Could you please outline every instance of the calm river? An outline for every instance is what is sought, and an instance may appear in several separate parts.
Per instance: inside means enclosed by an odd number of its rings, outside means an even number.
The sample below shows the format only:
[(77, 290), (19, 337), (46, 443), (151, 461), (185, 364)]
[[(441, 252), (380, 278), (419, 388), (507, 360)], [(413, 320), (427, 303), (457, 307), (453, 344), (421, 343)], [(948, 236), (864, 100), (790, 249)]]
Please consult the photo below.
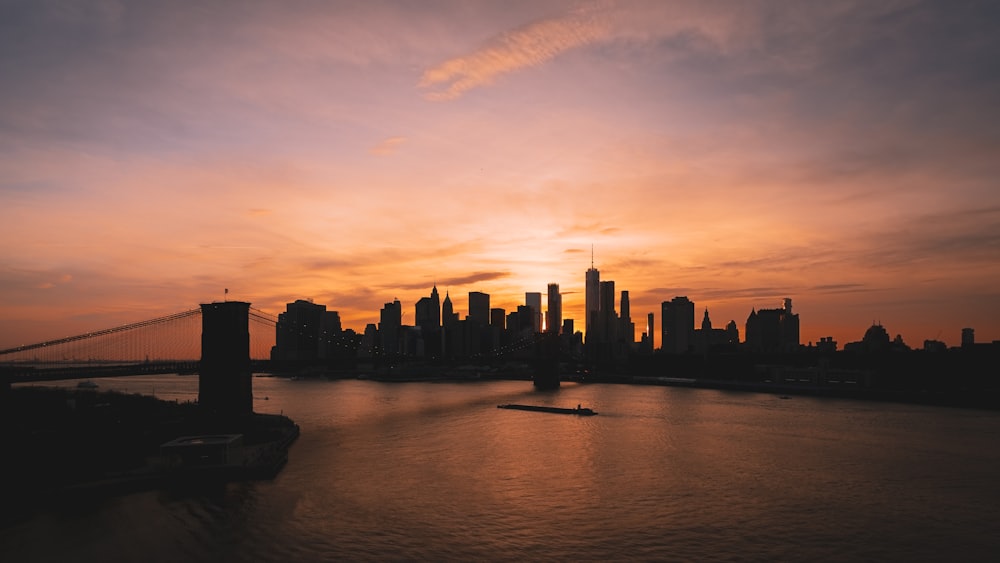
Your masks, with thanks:
[[(212, 561), (446, 560), (453, 561), (592, 560), (744, 561), (803, 560), (994, 560), (1000, 551), (1000, 413), (868, 402), (648, 386), (566, 384), (556, 392), (535, 392), (529, 382), (427, 383), (391, 384), (357, 380), (329, 381), (255, 377), (255, 411), (289, 415), (303, 430), (290, 452), (289, 463), (274, 481), (239, 483), (187, 494), (152, 491), (104, 499), (85, 506), (43, 507), (22, 523), (0, 530), (0, 558), (4, 561)], [(153, 394), (165, 399), (193, 400), (197, 394), (197, 376), (146, 376), (95, 380), (102, 388)], [(503, 402), (594, 408), (599, 416), (583, 417), (496, 409)]]

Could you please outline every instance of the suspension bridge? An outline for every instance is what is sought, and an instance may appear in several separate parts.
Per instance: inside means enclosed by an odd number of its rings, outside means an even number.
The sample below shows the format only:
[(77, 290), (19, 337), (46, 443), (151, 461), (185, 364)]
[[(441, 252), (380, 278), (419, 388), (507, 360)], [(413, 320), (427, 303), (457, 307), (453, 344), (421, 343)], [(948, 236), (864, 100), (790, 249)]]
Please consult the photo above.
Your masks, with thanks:
[[(197, 371), (202, 352), (202, 308), (197, 308), (168, 315), (86, 333), (0, 350), (0, 367), (9, 374), (11, 381), (29, 381), (169, 373), (193, 373)], [(251, 307), (249, 311), (250, 354), (252, 363), (259, 364), (267, 361), (275, 341), (275, 329), (278, 318), (264, 311)]]
[[(8, 383), (174, 373), (183, 374), (202, 373), (205, 368), (203, 321), (205, 305), (199, 308), (91, 332), (0, 350), (0, 374)], [(253, 372), (268, 372), (273, 366), (271, 353), (280, 332), (293, 341), (292, 345), (312, 350), (311, 356), (292, 358), (291, 364), (314, 362), (322, 358), (316, 352), (320, 343), (332, 350), (327, 360), (337, 358), (339, 353), (354, 355), (356, 350), (351, 338), (342, 333), (317, 332), (306, 324), (279, 318), (246, 303), (245, 318), (249, 340), (249, 369)], [(523, 351), (534, 350), (533, 358), (545, 360), (548, 378), (558, 382), (559, 340), (553, 333), (536, 333), (522, 336), (492, 350), (457, 356), (459, 362), (487, 362), (506, 357), (523, 357)], [(390, 369), (424, 357), (373, 347), (361, 350), (372, 365)], [(455, 335), (465, 341), (468, 335), (458, 331)]]

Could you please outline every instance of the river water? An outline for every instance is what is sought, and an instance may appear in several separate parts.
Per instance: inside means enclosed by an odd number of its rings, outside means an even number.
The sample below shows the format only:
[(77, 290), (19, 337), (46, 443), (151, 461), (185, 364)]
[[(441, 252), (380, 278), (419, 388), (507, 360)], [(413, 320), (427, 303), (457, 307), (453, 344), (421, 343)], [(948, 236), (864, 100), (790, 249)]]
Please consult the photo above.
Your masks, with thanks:
[[(280, 561), (376, 560), (493, 561), (552, 560), (762, 561), (785, 560), (994, 560), (1000, 551), (1000, 413), (908, 405), (651, 386), (565, 384), (556, 392), (535, 392), (528, 381), (384, 383), (356, 380), (328, 381), (254, 377), (255, 411), (289, 415), (303, 432), (290, 451), (288, 466), (272, 481), (237, 483), (185, 493), (150, 491), (73, 504), (41, 507), (28, 519), (0, 531), (0, 558), (4, 561)], [(102, 388), (153, 394), (165, 399), (192, 400), (197, 396), (197, 375), (96, 379)], [(585, 417), (496, 409), (502, 402), (592, 408), (601, 414)]]

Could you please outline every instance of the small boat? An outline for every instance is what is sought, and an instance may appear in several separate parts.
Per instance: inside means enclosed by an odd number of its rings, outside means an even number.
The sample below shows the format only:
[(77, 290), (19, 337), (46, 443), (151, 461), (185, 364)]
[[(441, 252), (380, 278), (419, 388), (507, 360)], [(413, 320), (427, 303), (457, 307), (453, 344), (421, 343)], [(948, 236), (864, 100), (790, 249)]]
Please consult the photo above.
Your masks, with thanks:
[(99, 385), (89, 380), (80, 381), (77, 385), (77, 389), (98, 389)]
[(579, 405), (575, 408), (565, 408), (534, 405), (508, 404), (498, 405), (497, 408), (549, 413), (560, 414), (568, 414), (582, 416), (591, 416), (599, 414), (590, 408), (582, 407)]

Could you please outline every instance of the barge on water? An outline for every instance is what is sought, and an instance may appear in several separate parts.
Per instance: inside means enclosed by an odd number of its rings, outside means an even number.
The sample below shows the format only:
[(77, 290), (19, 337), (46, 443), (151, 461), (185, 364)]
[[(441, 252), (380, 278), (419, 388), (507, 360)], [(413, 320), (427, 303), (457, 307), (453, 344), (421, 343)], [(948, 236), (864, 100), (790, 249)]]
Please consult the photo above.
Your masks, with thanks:
[(591, 416), (599, 414), (589, 408), (578, 406), (575, 408), (565, 408), (533, 405), (511, 404), (506, 404), (502, 405), (498, 405), (497, 408), (551, 413), (558, 414), (568, 414), (582, 416)]

